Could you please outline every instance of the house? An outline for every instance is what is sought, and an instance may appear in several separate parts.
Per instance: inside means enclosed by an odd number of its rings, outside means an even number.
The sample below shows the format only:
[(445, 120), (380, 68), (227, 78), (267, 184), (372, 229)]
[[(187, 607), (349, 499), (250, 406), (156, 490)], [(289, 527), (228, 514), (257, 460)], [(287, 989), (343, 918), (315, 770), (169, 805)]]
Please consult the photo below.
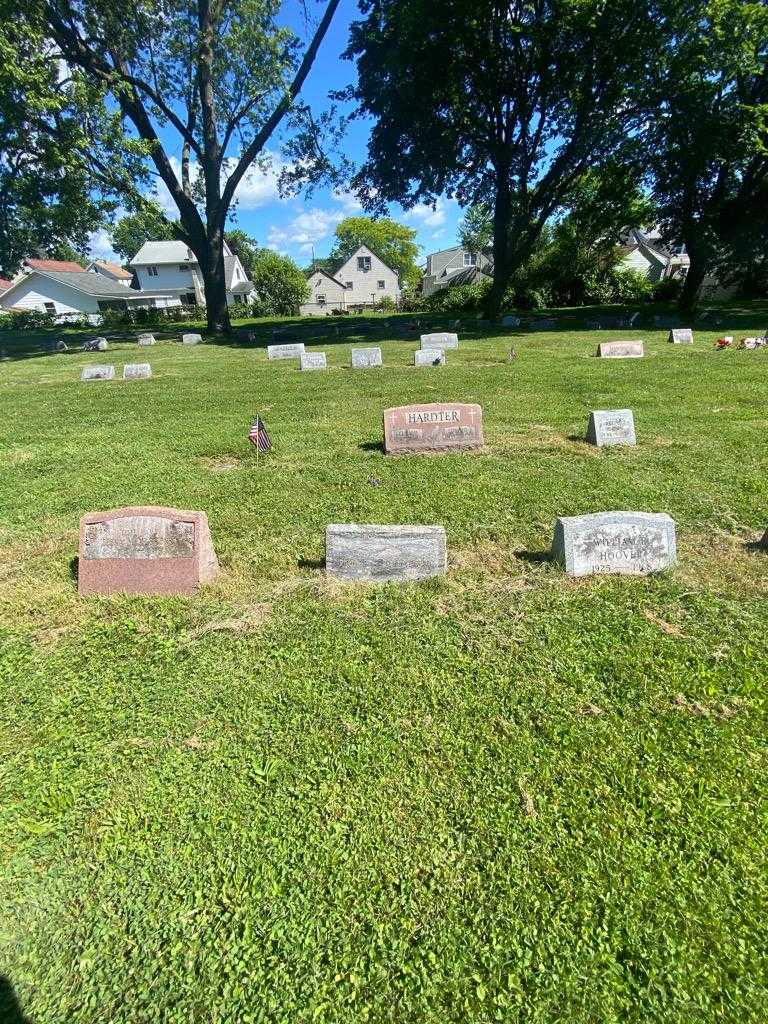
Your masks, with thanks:
[[(140, 290), (149, 294), (172, 294), (184, 305), (205, 305), (203, 277), (196, 257), (183, 241), (147, 241), (129, 263), (136, 273)], [(247, 303), (253, 287), (247, 276), (240, 260), (224, 241), (224, 255), (227, 301), (229, 305)]]
[(459, 246), (429, 254), (426, 259), (426, 264), (422, 281), (422, 291), (425, 297), (446, 287), (475, 283), (492, 276), (492, 261), (489, 253), (484, 251), (476, 253)]
[(361, 244), (350, 257), (339, 262), (333, 270), (313, 269), (309, 272), (308, 281), (310, 292), (310, 300), (299, 307), (301, 315), (325, 315), (338, 310), (359, 311), (375, 307), (386, 297), (390, 298), (395, 304), (399, 303), (401, 291), (397, 272), (390, 267), (369, 247)]
[(117, 282), (126, 287), (130, 287), (133, 280), (133, 274), (125, 270), (117, 264), (101, 260), (97, 260), (89, 263), (86, 269), (88, 272), (95, 273)]
[(51, 314), (61, 321), (88, 316), (94, 323), (98, 322), (100, 313), (108, 309), (123, 309), (141, 307), (161, 307), (179, 305), (178, 299), (170, 295), (148, 295), (99, 274), (88, 272), (78, 264), (70, 263), (64, 264), (73, 269), (61, 270), (55, 268), (63, 261), (28, 260), (21, 271), (5, 290), (0, 291), (0, 309), (19, 311), (35, 311)]
[(629, 229), (623, 233), (619, 246), (620, 266), (624, 269), (631, 269), (639, 272), (654, 284), (669, 279), (681, 279), (685, 277), (689, 266), (689, 258), (683, 249), (676, 250), (664, 243), (658, 231), (653, 229), (647, 233), (637, 229)]

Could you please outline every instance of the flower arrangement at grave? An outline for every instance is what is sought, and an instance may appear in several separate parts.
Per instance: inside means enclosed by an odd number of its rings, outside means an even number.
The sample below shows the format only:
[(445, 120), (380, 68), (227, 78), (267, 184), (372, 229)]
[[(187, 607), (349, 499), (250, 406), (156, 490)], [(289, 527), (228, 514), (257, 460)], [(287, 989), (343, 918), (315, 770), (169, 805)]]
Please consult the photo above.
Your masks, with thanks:
[(731, 347), (733, 339), (730, 337), (721, 337), (716, 340), (715, 345), (716, 350), (722, 350), (726, 348)]

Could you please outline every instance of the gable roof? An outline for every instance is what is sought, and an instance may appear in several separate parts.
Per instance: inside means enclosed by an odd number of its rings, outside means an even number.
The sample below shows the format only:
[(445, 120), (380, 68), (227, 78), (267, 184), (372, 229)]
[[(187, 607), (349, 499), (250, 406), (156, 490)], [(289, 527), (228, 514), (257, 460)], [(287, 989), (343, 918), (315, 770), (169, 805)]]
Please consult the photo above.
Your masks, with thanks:
[(34, 270), (14, 282), (10, 291), (14, 288), (23, 284), (33, 275), (62, 284), (79, 292), (93, 297), (107, 299), (116, 298), (127, 299), (141, 294), (103, 276), (81, 270), (77, 272), (69, 271), (50, 271)]
[(334, 270), (335, 275), (348, 263), (357, 257), (361, 250), (365, 250), (369, 253), (377, 258), (386, 268), (399, 277), (398, 272), (393, 268), (380, 256), (378, 252), (364, 243), (357, 247), (350, 256), (338, 262)]
[[(138, 252), (128, 264), (130, 266), (157, 264), (168, 264), (187, 263), (197, 264), (197, 258), (185, 242), (178, 240), (170, 240), (154, 241), (150, 240), (144, 243)], [(225, 240), (223, 244), (225, 258), (234, 255)]]
[(321, 274), (335, 284), (345, 288), (345, 284), (322, 267), (315, 267), (310, 270), (307, 275), (308, 278), (317, 273)]
[(85, 268), (78, 263), (73, 261), (67, 261), (44, 259), (30, 258), (23, 261), (25, 266), (33, 270), (60, 272), (84, 272)]
[(94, 260), (89, 266), (99, 267), (114, 276), (124, 280), (132, 280), (133, 276), (130, 272), (126, 271), (120, 266), (112, 262), (101, 260)]

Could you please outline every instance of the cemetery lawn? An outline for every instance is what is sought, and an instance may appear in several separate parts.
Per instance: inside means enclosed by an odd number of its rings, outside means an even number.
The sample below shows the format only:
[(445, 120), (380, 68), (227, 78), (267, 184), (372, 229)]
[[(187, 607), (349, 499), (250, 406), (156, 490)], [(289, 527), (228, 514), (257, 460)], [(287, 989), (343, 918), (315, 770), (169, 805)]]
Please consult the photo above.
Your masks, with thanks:
[[(414, 340), (356, 339), (383, 347), (384, 368), (352, 372), (348, 343), (318, 336), (308, 349), (328, 351), (328, 372), (300, 373), (295, 362), (267, 362), (265, 327), (258, 347), (158, 345), (150, 350), (114, 339), (107, 354), (17, 355), (0, 365), (0, 974), (0, 1020), (14, 1024), (347, 1024), (351, 1022), (557, 1024), (765, 1022), (767, 1005), (766, 676), (768, 669), (768, 554), (755, 546), (768, 524), (768, 352), (713, 351), (717, 335), (757, 333), (768, 321), (766, 306), (726, 313), (720, 329), (696, 329), (694, 346), (666, 344), (666, 330), (466, 333), (444, 369), (414, 368)], [(223, 574), (195, 599), (77, 598), (77, 528), (81, 514), (136, 503), (206, 510)], [(677, 523), (679, 566), (653, 578), (569, 578), (547, 558), (556, 516), (614, 509), (668, 512)], [(331, 522), (444, 524), (451, 570), (443, 580), (396, 586), (342, 586), (323, 577), (324, 529)], [(387, 457), (380, 448), (384, 407), (438, 399), (477, 402), (484, 408), (487, 449), (480, 454)], [(597, 451), (582, 441), (590, 409), (632, 408), (638, 447)], [(146, 361), (154, 368), (150, 381), (79, 383), (84, 364)], [(647, 343), (644, 360), (593, 359), (598, 341), (640, 337)], [(245, 437), (257, 411), (269, 427), (275, 450), (258, 461)]]

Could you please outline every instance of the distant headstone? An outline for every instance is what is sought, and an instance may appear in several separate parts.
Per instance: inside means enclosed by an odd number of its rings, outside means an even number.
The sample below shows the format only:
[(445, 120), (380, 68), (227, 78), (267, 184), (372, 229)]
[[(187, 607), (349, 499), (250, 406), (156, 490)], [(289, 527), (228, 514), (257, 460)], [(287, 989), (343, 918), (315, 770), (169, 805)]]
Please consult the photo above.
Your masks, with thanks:
[(182, 343), (185, 345), (193, 345), (202, 344), (203, 340), (201, 334), (189, 333), (183, 333), (182, 336)]
[(642, 358), (644, 355), (644, 345), (642, 341), (615, 341), (602, 343), (598, 346), (597, 355), (603, 358)]
[(81, 381), (102, 380), (113, 380), (115, 375), (115, 369), (114, 365), (96, 365), (83, 368), (81, 375)]
[(382, 355), (380, 347), (368, 347), (364, 348), (352, 348), (351, 352), (352, 368), (370, 368), (382, 366)]
[[(137, 341), (138, 345), (144, 347), (148, 346), (152, 346), (156, 344), (156, 340), (153, 334), (149, 333), (138, 334)], [(191, 343), (190, 341), (185, 343)]]
[(267, 346), (268, 360), (299, 359), (305, 352), (305, 347), (304, 343), (284, 343), (282, 344), (275, 344)]
[(62, 339), (45, 342), (41, 344), (40, 349), (47, 352), (55, 353), (68, 351), (68, 346)]
[(481, 406), (475, 404), (453, 403), (432, 403), (391, 408), (384, 411), (384, 441), (386, 453), (411, 453), (481, 448), (484, 444)]
[(379, 582), (416, 580), (445, 574), (447, 570), (447, 550), (445, 529), (441, 526), (357, 525), (329, 525), (326, 530), (326, 572), (331, 576), (345, 580)]
[(421, 350), (431, 350), (440, 349), (444, 350), (451, 349), (458, 349), (459, 345), (458, 335), (454, 333), (442, 332), (437, 333), (422, 334), (420, 338)]
[(0, 361), (10, 361), (10, 357), (5, 349), (0, 349)]
[(633, 415), (632, 410), (597, 410), (590, 413), (587, 431), (587, 441), (598, 446), (628, 445), (633, 447), (636, 443), (636, 439)]
[(693, 344), (693, 334), (691, 328), (685, 329), (679, 328), (677, 329), (671, 329), (668, 338), (668, 342), (678, 344)]
[(554, 329), (557, 325), (557, 319), (542, 319), (531, 322), (529, 329), (533, 331), (545, 331)]
[(503, 317), (501, 322), (502, 326), (509, 327), (519, 327), (521, 323), (521, 319), (514, 315), (508, 315)]
[(616, 574), (645, 575), (660, 571), (674, 564), (676, 560), (675, 524), (669, 515), (638, 512), (617, 511), (578, 516), (559, 518), (556, 523), (552, 551), (552, 560), (563, 564), (568, 575)]
[(91, 352), (96, 351), (104, 352), (108, 350), (108, 343), (106, 338), (102, 337), (96, 337), (98, 338), (88, 339), (83, 343), (82, 350)]
[(144, 379), (152, 377), (151, 365), (148, 363), (137, 363), (133, 364), (125, 364), (123, 372), (123, 380)]
[(414, 365), (419, 366), (437, 366), (446, 364), (446, 357), (445, 350), (441, 349), (422, 349), (414, 352)]
[(302, 371), (322, 370), (327, 368), (327, 364), (326, 353), (322, 352), (317, 352), (309, 353), (305, 352), (300, 355), (300, 367)]
[(155, 595), (183, 595), (195, 593), (201, 584), (212, 581), (218, 573), (218, 562), (213, 548), (206, 514), (199, 512), (149, 506), (124, 508), (86, 515), (81, 519), (78, 570), (78, 590), (80, 595), (121, 593)]

